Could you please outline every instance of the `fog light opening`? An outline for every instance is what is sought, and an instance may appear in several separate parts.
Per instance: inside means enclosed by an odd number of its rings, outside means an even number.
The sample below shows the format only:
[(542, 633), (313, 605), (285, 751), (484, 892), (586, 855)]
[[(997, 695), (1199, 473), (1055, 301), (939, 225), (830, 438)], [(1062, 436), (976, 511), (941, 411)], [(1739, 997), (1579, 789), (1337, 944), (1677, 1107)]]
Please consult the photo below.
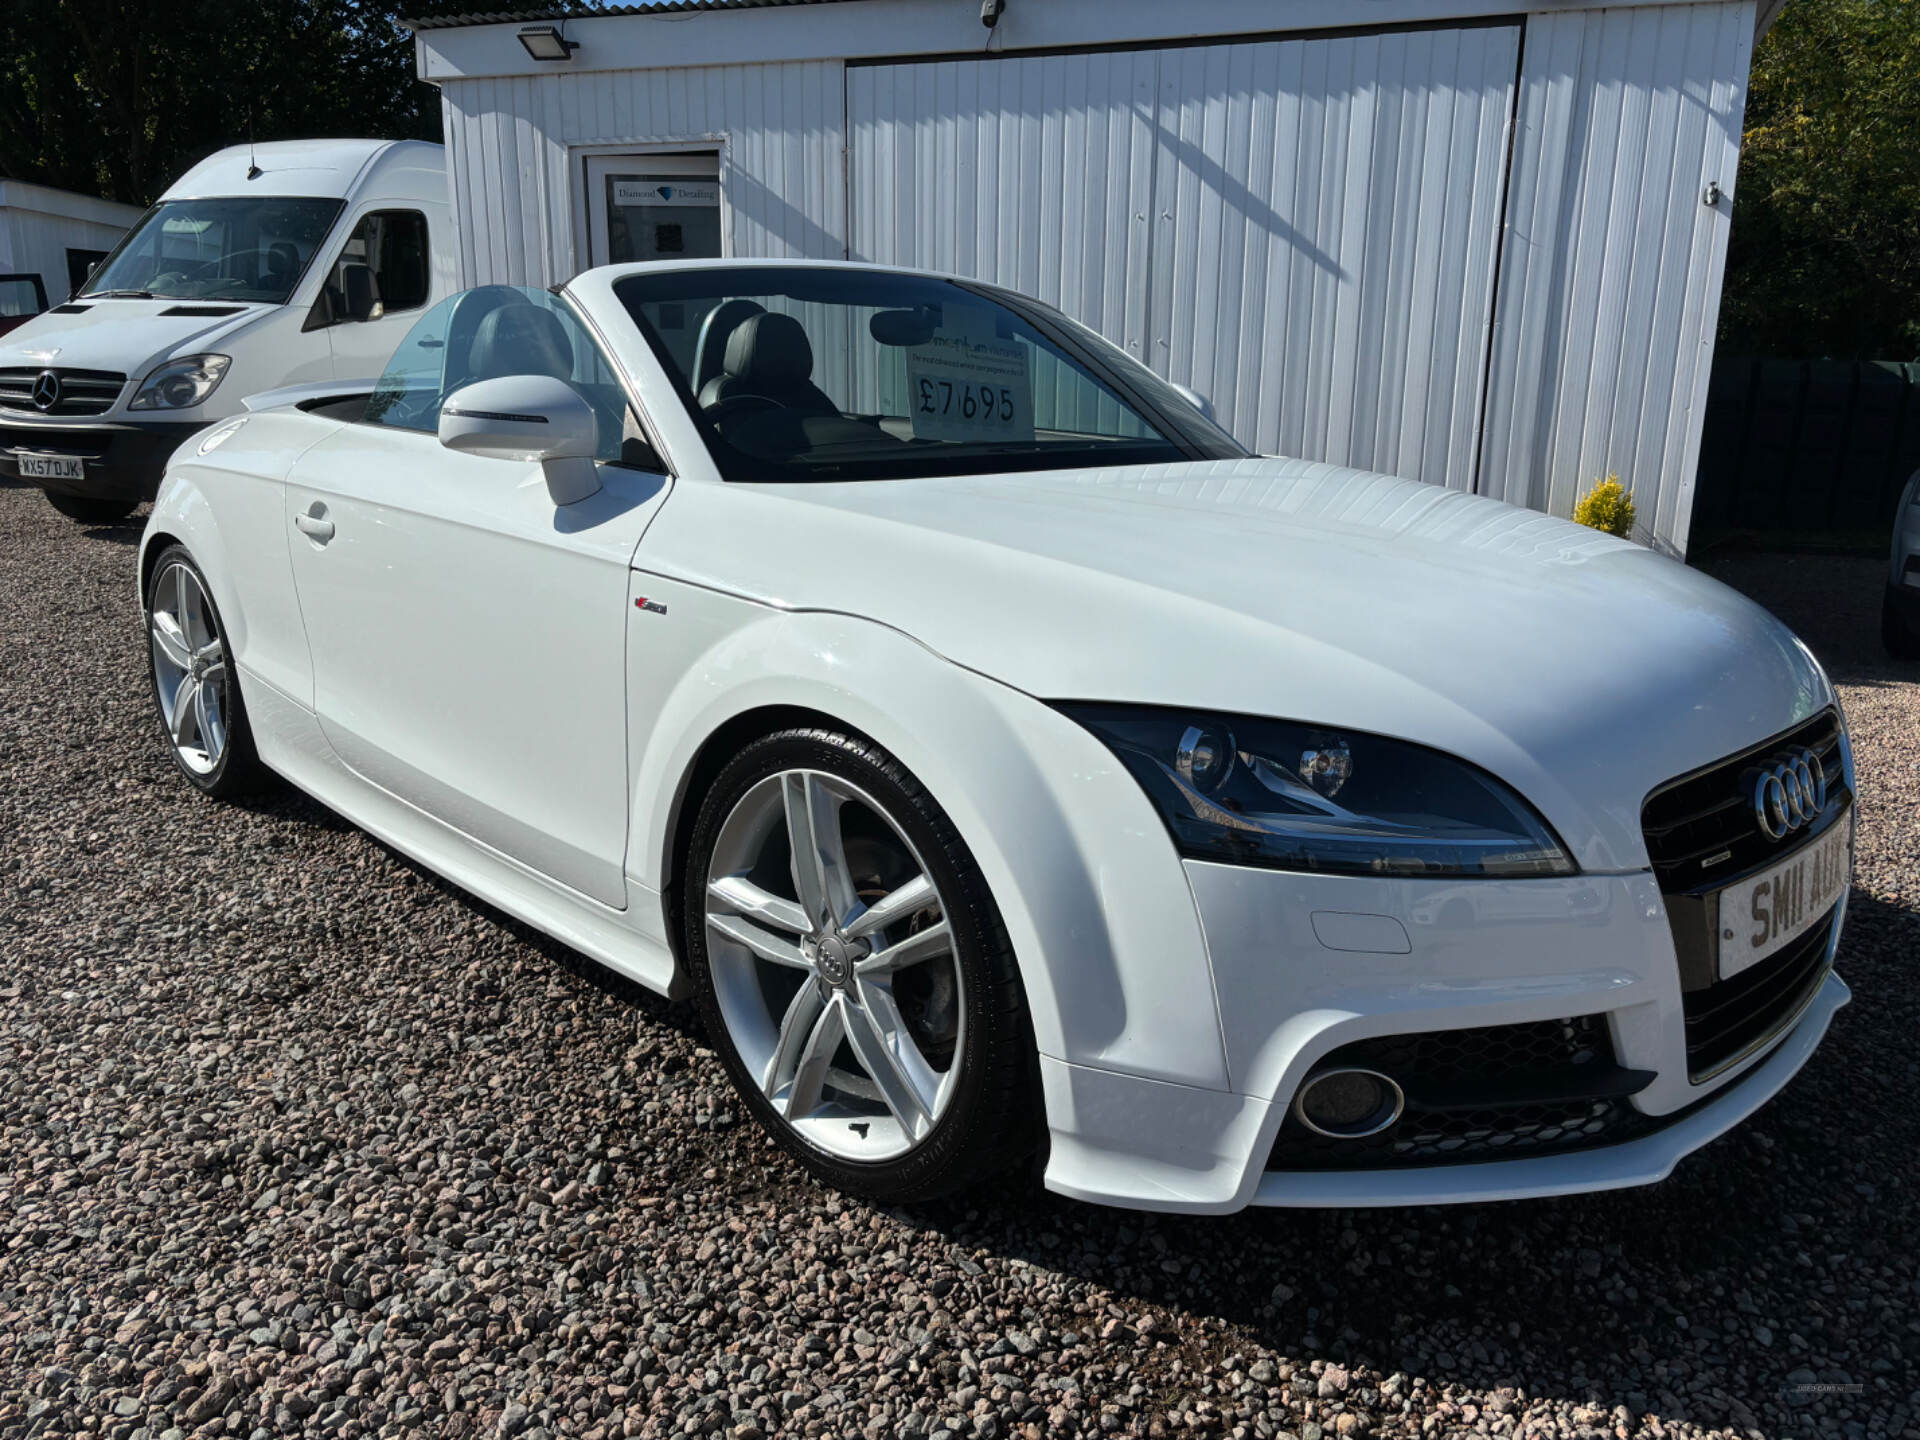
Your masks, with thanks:
[(1386, 1074), (1358, 1067), (1341, 1067), (1321, 1071), (1310, 1076), (1297, 1093), (1293, 1111), (1302, 1124), (1315, 1133), (1328, 1138), (1346, 1140), (1364, 1138), (1381, 1133), (1398, 1121), (1406, 1100), (1400, 1086)]

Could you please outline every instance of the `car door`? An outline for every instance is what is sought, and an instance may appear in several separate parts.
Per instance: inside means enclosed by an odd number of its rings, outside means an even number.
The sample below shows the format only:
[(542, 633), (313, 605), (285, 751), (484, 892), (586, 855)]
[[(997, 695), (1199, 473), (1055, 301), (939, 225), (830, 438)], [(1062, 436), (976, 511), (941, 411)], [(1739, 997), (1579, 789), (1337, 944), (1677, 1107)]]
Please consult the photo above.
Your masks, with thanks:
[[(431, 299), (433, 258), (429, 216), (421, 209), (391, 205), (361, 214), (327, 274), (320, 306), (324, 307), (333, 376), (344, 380), (378, 376)], [(354, 310), (355, 297), (374, 308), (363, 315)]]
[[(328, 741), (346, 767), (481, 843), (605, 905), (623, 907), (627, 796), (625, 644), (630, 556), (669, 487), (665, 476), (619, 463), (638, 435), (610, 365), (563, 303), (544, 292), (492, 287), (454, 297), (428, 313), (401, 347), (362, 424), (349, 425), (302, 456), (288, 478), (286, 513), (295, 584), (313, 658), (315, 710)], [(602, 415), (602, 490), (584, 501), (556, 508), (539, 464), (463, 454), (440, 446), (433, 430), (442, 397), (472, 381), (526, 372), (555, 374), (589, 395)], [(526, 329), (486, 323), (492, 311), (530, 305), (555, 318), (567, 341), (565, 357), (526, 346)]]

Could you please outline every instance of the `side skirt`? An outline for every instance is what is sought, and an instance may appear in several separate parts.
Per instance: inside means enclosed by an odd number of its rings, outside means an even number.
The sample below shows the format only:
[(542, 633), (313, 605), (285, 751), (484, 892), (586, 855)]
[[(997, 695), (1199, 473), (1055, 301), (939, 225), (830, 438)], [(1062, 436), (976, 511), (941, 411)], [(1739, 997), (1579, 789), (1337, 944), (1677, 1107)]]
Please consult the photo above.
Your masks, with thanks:
[(337, 760), (312, 713), (252, 672), (240, 667), (247, 709), (261, 761), (299, 789), (385, 843), (467, 891), (621, 975), (671, 999), (685, 998), (690, 989), (668, 946), (660, 895), (628, 880), (630, 905), (618, 911), (565, 889), (352, 772)]

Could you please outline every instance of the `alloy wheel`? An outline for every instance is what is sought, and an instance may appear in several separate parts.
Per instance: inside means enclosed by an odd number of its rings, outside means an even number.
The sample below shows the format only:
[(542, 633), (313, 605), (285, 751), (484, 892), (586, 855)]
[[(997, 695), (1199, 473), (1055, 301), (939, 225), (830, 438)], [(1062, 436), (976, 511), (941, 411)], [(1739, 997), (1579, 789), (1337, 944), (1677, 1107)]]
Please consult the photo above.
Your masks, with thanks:
[(704, 918), (710, 971), (721, 1016), (741, 1062), (779, 1118), (809, 1143), (843, 1161), (878, 1162), (898, 1158), (925, 1140), (950, 1104), (965, 1052), (965, 984), (939, 886), (899, 824), (861, 788), (824, 771), (795, 769), (768, 776), (746, 790), (720, 827), (708, 869)]
[(161, 573), (154, 587), (149, 622), (151, 654), (163, 722), (179, 760), (189, 771), (208, 776), (218, 770), (229, 741), (227, 715), (228, 657), (214, 617), (214, 608), (199, 578), (188, 565), (174, 561)]

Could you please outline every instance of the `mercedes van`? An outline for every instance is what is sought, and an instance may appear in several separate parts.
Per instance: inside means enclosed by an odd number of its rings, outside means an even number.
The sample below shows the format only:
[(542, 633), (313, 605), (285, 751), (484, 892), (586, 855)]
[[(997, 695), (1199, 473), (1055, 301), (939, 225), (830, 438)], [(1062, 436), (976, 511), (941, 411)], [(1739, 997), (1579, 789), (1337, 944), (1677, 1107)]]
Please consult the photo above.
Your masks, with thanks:
[(248, 394), (308, 382), (377, 376), (415, 319), (455, 287), (443, 147), (418, 141), (318, 140), (239, 146), (218, 152), (189, 170), (129, 231), (71, 298), (0, 337), (0, 473), (43, 489), (56, 510), (84, 523), (113, 523), (153, 496), (167, 458), (189, 434), (240, 409)]

